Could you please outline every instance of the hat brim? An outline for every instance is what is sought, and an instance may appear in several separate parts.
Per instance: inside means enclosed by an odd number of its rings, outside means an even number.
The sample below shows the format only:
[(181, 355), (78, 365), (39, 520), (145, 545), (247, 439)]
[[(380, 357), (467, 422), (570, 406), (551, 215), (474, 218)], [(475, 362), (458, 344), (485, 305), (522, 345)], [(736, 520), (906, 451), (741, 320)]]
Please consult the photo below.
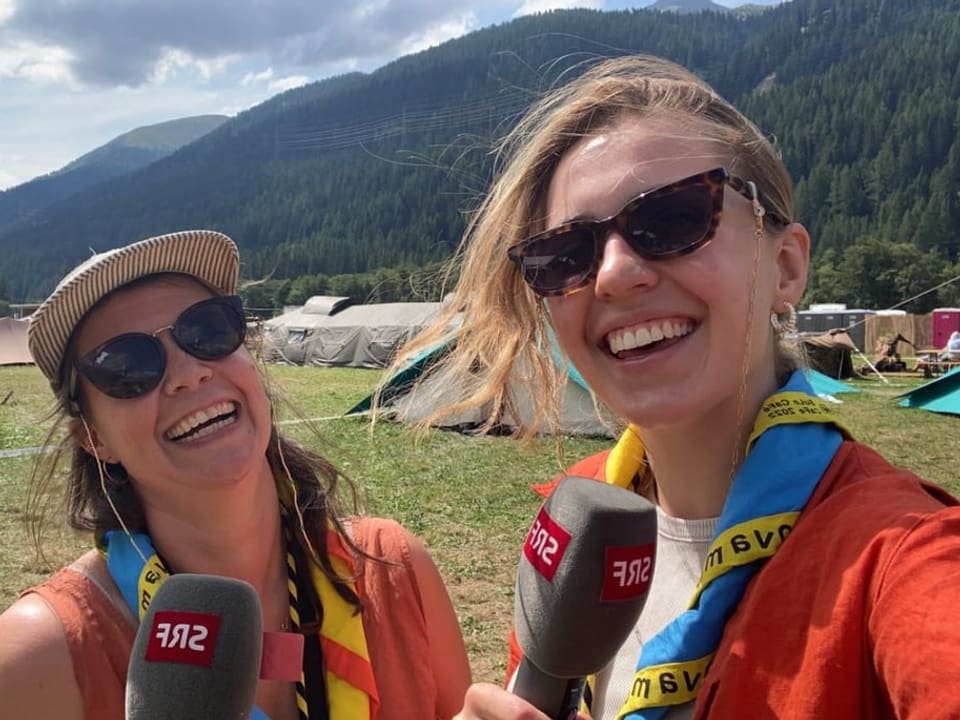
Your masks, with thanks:
[(28, 345), (36, 363), (56, 392), (62, 381), (60, 367), (71, 335), (85, 315), (101, 300), (115, 290), (138, 279), (160, 273), (177, 273), (193, 277), (219, 294), (235, 294), (239, 272), (239, 252), (234, 242), (224, 234), (209, 230), (190, 230), (153, 237), (93, 256), (79, 265), (59, 283), (54, 291), (29, 318)]

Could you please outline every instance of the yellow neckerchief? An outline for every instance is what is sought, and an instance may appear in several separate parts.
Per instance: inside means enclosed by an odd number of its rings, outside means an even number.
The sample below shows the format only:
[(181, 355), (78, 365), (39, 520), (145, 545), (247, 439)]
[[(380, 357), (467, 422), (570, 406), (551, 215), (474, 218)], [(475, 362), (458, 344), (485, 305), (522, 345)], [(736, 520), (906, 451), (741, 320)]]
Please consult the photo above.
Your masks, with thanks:
[[(713, 580), (732, 569), (772, 556), (780, 546), (799, 516), (800, 512), (787, 512), (756, 518), (729, 528), (714, 538), (708, 551), (707, 560), (689, 607), (696, 607), (703, 591)], [(834, 415), (827, 403), (805, 392), (778, 392), (764, 401), (747, 443), (748, 452), (758, 438), (767, 430), (778, 425), (813, 423), (834, 424), (847, 438), (850, 434)], [(664, 678), (688, 678), (688, 683), (670, 681), (667, 685), (671, 696), (670, 705), (695, 700), (697, 690), (713, 657), (712, 653), (703, 657), (683, 662), (670, 663), (646, 668), (638, 672), (633, 684), (654, 689), (646, 701), (653, 705), (664, 704), (664, 698), (655, 690), (658, 684), (662, 685)], [(604, 478), (606, 482), (628, 489), (645, 473), (646, 455), (639, 428), (631, 424), (626, 428), (609, 454), (604, 465)], [(590, 715), (596, 677), (589, 676), (581, 710)], [(736, 547), (740, 544), (737, 552), (724, 563), (719, 548), (729, 545)], [(644, 706), (631, 697), (617, 717), (624, 717), (627, 712)], [(743, 538), (757, 532), (760, 542), (750, 543)], [(650, 682), (655, 678), (661, 682)]]
[[(323, 615), (320, 638), (326, 672), (327, 692), (331, 718), (372, 718), (380, 705), (363, 626), (361, 613), (357, 611), (337, 593), (332, 583), (314, 563), (310, 563), (310, 574)], [(327, 544), (330, 560), (338, 576), (362, 598), (362, 587), (356, 580), (356, 570), (352, 554), (341, 536), (328, 521)]]
[[(323, 617), (319, 632), (323, 656), (330, 716), (364, 720), (374, 716), (380, 704), (360, 613), (337, 593), (332, 583), (314, 563), (309, 562), (310, 576)], [(148, 536), (142, 533), (127, 534), (117, 531), (109, 531), (97, 540), (97, 549), (106, 561), (112, 577), (132, 610), (142, 620), (159, 587), (170, 575), (154, 549)], [(339, 577), (362, 598), (362, 587), (356, 582), (353, 558), (344, 540), (328, 521), (326, 538), (331, 564)], [(140, 552), (148, 560), (144, 564)]]

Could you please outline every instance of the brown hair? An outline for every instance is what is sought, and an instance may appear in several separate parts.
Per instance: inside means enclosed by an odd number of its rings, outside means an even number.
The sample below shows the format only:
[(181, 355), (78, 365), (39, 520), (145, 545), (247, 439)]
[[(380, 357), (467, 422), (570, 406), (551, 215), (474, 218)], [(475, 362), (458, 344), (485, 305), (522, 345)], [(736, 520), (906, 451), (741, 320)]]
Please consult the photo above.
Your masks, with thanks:
[[(543, 304), (526, 286), (507, 256), (506, 247), (544, 229), (546, 194), (560, 158), (581, 138), (628, 115), (640, 119), (658, 116), (682, 123), (701, 140), (714, 142), (728, 158), (728, 170), (756, 184), (765, 207), (789, 221), (793, 218), (793, 184), (778, 154), (760, 130), (699, 77), (672, 62), (649, 56), (629, 56), (603, 61), (537, 102), (496, 147), (497, 169), (495, 182), (471, 221), (450, 267), (450, 278), (459, 270), (459, 281), (436, 323), (400, 350), (393, 369), (402, 367), (415, 355), (445, 339), (458, 314), (463, 314), (455, 349), (432, 372), (452, 372), (464, 389), (463, 399), (423, 419), (424, 426), (446, 416), (490, 404), (493, 410), (484, 429), (490, 429), (506, 413), (517, 419), (518, 386), (543, 390), (525, 394), (533, 406), (533, 420), (517, 427), (521, 437), (557, 429), (565, 372), (553, 362)], [(794, 367), (798, 361), (781, 351), (777, 353), (778, 377)]]
[[(75, 412), (85, 404), (78, 384), (77, 397), (70, 397), (70, 382), (63, 381), (55, 393), (56, 406), (52, 413), (52, 424), (43, 444), (44, 449), (33, 468), (27, 505), (31, 536), (36, 550), (41, 553), (43, 523), (51, 509), (51, 487), (57, 478), (66, 478), (65, 499), (67, 524), (73, 529), (90, 532), (95, 538), (107, 531), (124, 529), (120, 521), (132, 532), (147, 532), (146, 518), (134, 485), (122, 464), (103, 464), (103, 469), (107, 498), (102, 490), (100, 461), (78, 444), (67, 424), (84, 422)], [(304, 557), (314, 558), (323, 573), (330, 579), (338, 593), (358, 610), (362, 609), (361, 600), (333, 567), (327, 542), (328, 520), (352, 551), (363, 557), (373, 559), (353, 543), (341, 519), (358, 511), (359, 502), (356, 487), (325, 457), (282, 436), (274, 423), (266, 453), (267, 461), (277, 484), (291, 482), (296, 486), (296, 504), (303, 519), (304, 537), (296, 519), (288, 522), (288, 528), (300, 547)], [(82, 319), (71, 335), (58, 374), (65, 381), (75, 355), (75, 339), (83, 323)], [(273, 418), (277, 415), (278, 395), (262, 365), (258, 363), (258, 375), (269, 399)], [(115, 292), (174, 276), (163, 274), (144, 277), (115, 290), (100, 301), (102, 303)], [(347, 500), (341, 500), (341, 482), (346, 490)], [(96, 310), (98, 303), (84, 318)]]

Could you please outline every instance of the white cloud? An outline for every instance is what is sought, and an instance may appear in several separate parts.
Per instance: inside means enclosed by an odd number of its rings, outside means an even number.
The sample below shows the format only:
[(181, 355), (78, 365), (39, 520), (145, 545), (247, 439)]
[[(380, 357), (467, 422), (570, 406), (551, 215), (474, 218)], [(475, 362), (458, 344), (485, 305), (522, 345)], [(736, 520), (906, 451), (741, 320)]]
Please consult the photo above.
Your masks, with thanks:
[[(311, 0), (167, 0), (152, 3), (110, 0), (0, 0), (0, 188), (56, 169), (132, 128), (195, 114), (235, 114), (281, 92), (327, 76), (356, 70), (369, 71), (404, 54), (415, 53), (512, 16), (577, 7), (598, 9), (648, 5), (652, 0), (427, 0), (361, 0), (340, 3)], [(69, 132), (64, 131), (64, 118), (70, 118)]]
[(314, 79), (301, 75), (293, 75), (281, 78), (278, 78), (267, 83), (267, 88), (272, 94), (276, 94), (282, 92), (307, 84)]
[(275, 94), (289, 90), (303, 85), (313, 81), (314, 78), (303, 75), (292, 75), (281, 77), (277, 77), (273, 67), (269, 67), (261, 72), (251, 72), (246, 74), (240, 81), (242, 86), (255, 86), (260, 85), (266, 88), (270, 93)]
[(514, 12), (513, 17), (517, 17), (554, 10), (580, 8), (597, 9), (603, 9), (604, 5), (604, 0), (527, 0)]
[[(133, 87), (153, 81), (183, 67), (184, 56), (213, 64), (209, 72), (217, 72), (220, 59), (238, 54), (262, 56), (281, 73), (317, 75), (319, 68), (355, 63), (368, 65), (390, 61), (405, 51), (427, 47), (477, 27), (474, 0), (363, 0), (359, 3), (323, 3), (316, 0), (202, 0), (165, 0), (161, 3), (102, 0), (16, 0), (21, 3), (0, 30), (0, 46), (11, 37), (27, 38), (38, 44), (65, 48), (70, 51), (73, 74), (84, 83), (108, 87), (121, 84)], [(503, 7), (508, 0), (487, 0), (490, 7)]]
[(8, 187), (22, 181), (17, 172), (22, 168), (30, 165), (30, 158), (22, 153), (10, 153), (0, 152), (0, 189)]
[[(0, 181), (0, 190), (59, 169), (71, 161), (134, 128), (192, 115), (209, 114), (233, 115), (265, 100), (280, 91), (263, 82), (245, 87), (234, 78), (222, 78), (216, 82), (205, 83), (198, 81), (196, 72), (171, 75), (166, 84), (148, 84), (135, 88), (93, 89), (78, 85), (41, 86), (21, 79), (0, 79), (0, 167), (4, 171)], [(285, 77), (280, 79), (272, 78), (273, 83), (289, 85), (293, 82)], [(69, 118), (69, 129), (64, 129), (65, 118)]]
[(250, 72), (243, 76), (241, 83), (242, 85), (247, 86), (254, 84), (267, 83), (273, 79), (275, 73), (272, 67), (268, 67), (267, 69), (258, 73), (254, 73)]
[(449, 19), (430, 25), (422, 31), (405, 38), (398, 48), (400, 55), (411, 54), (433, 47), (451, 39), (459, 37), (477, 28), (478, 22), (475, 14), (471, 11), (465, 13), (458, 17)]
[(16, 42), (7, 47), (0, 46), (0, 80), (7, 78), (18, 78), (43, 83), (71, 82), (72, 78), (70, 64), (72, 57), (66, 49), (57, 47), (47, 47), (29, 42)]
[(352, 13), (354, 18), (357, 22), (361, 22), (373, 17), (378, 13), (383, 11), (389, 4), (389, 0), (368, 0), (365, 2), (361, 2), (356, 5)]
[(170, 48), (154, 64), (150, 78), (150, 82), (158, 84), (166, 83), (182, 71), (195, 72), (201, 80), (207, 81), (216, 76), (224, 74), (231, 65), (239, 60), (239, 55), (226, 55), (208, 59), (199, 59), (182, 50)]

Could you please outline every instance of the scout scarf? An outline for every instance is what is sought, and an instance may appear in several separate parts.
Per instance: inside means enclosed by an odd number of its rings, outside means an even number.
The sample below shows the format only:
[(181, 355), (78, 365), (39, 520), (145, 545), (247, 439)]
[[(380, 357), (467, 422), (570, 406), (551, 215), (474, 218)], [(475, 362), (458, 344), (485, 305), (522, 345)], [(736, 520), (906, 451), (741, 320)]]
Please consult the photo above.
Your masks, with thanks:
[[(322, 612), (319, 639), (322, 650), (330, 717), (363, 719), (372, 718), (376, 712), (379, 701), (360, 614), (338, 594), (329, 579), (312, 563), (306, 563), (309, 568), (309, 576)], [(160, 586), (170, 574), (156, 552), (149, 537), (142, 533), (127, 534), (120, 531), (108, 531), (97, 541), (98, 549), (105, 558), (111, 575), (133, 613), (141, 620)], [(328, 525), (327, 542), (331, 563), (340, 578), (355, 578), (352, 556), (340, 535)], [(268, 716), (255, 707), (249, 720), (269, 720)], [(301, 717), (307, 717), (305, 700), (297, 688)], [(299, 625), (299, 618), (294, 618), (295, 625)]]
[[(815, 396), (801, 370), (793, 373), (784, 387), (764, 401), (747, 444), (747, 455), (736, 473), (709, 548), (703, 571), (687, 610), (643, 645), (631, 691), (616, 720), (658, 720), (672, 707), (695, 699), (721, 637), (726, 620), (734, 612), (748, 582), (787, 537), (847, 433), (832, 413), (828, 404)], [(644, 450), (636, 427), (628, 427), (606, 461), (605, 481), (628, 488), (643, 463)]]

